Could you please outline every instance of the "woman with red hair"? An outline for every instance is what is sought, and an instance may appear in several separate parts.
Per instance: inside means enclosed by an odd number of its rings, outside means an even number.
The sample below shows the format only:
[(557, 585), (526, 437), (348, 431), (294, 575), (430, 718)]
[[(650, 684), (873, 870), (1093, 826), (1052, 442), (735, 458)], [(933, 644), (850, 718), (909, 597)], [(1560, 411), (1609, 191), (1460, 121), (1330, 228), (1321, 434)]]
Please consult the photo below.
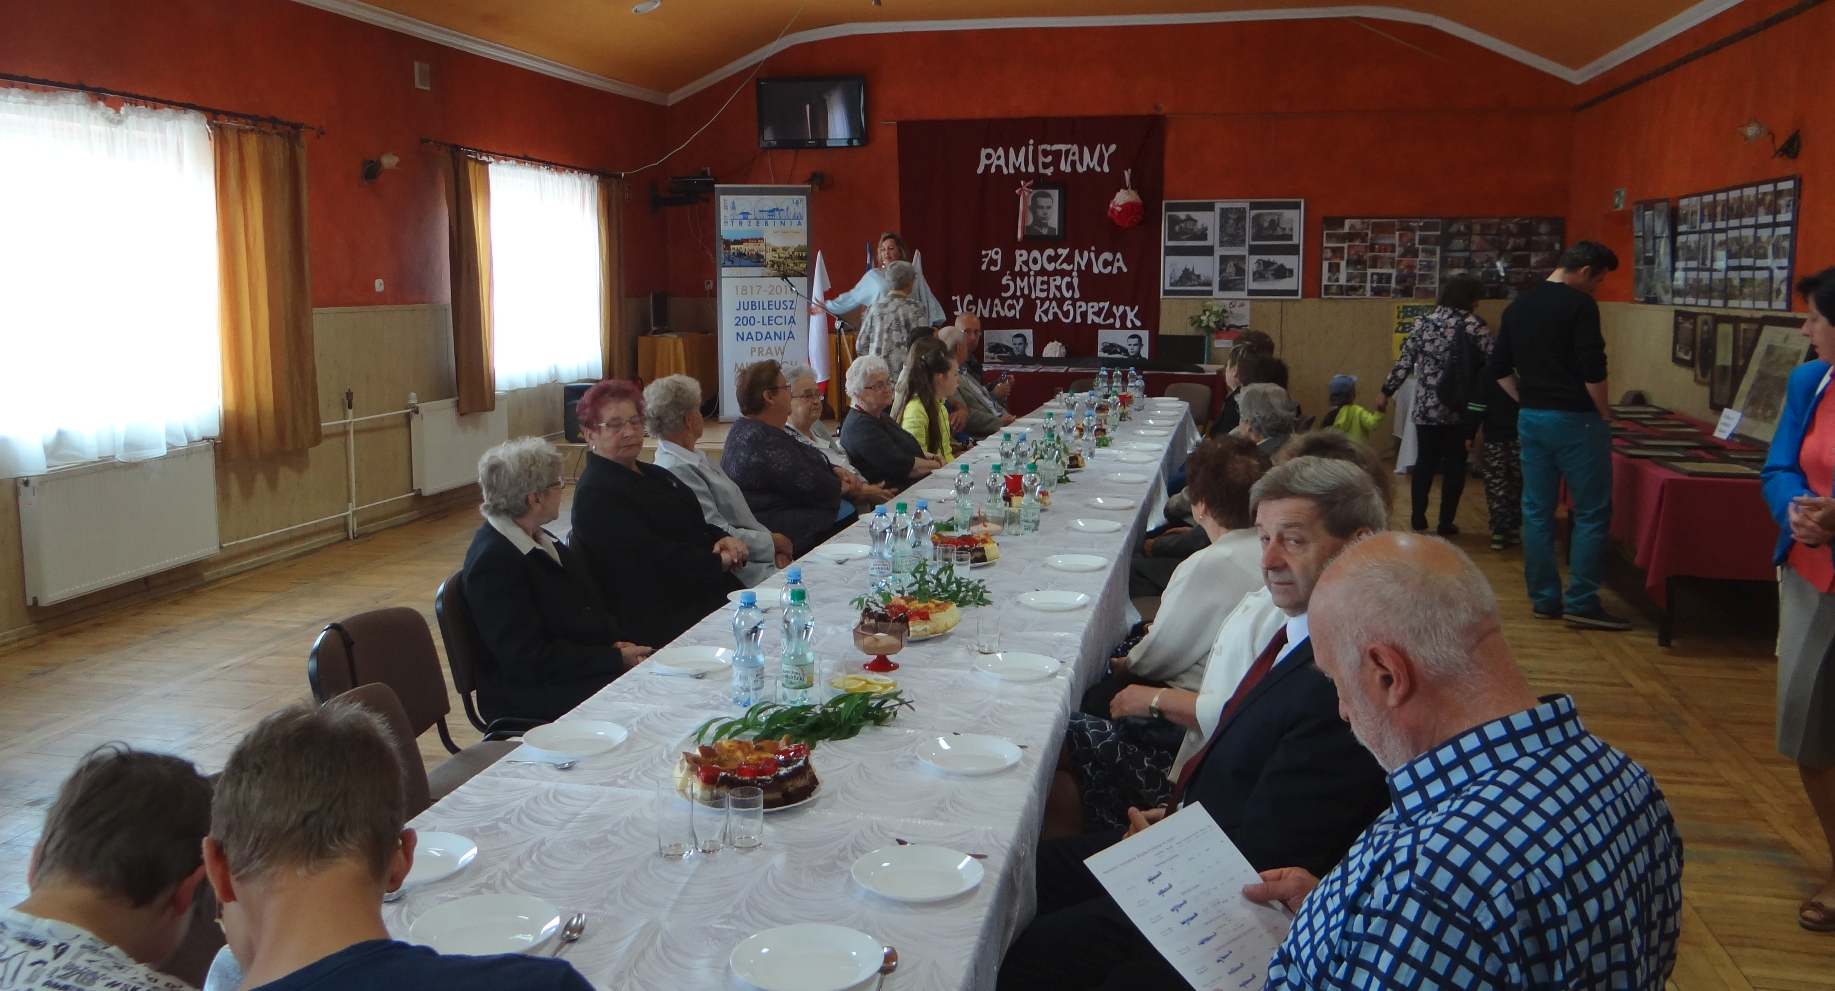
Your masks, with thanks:
[(670, 471), (638, 460), (644, 439), (642, 391), (632, 382), (605, 379), (590, 388), (577, 404), (577, 416), (589, 447), (573, 501), (571, 547), (582, 552), (603, 593), (611, 602), (626, 636), (639, 643), (663, 647), (712, 612), (725, 606), (727, 592), (743, 587), (734, 573), (747, 562), (750, 551), (743, 542), (705, 520), (696, 495)]

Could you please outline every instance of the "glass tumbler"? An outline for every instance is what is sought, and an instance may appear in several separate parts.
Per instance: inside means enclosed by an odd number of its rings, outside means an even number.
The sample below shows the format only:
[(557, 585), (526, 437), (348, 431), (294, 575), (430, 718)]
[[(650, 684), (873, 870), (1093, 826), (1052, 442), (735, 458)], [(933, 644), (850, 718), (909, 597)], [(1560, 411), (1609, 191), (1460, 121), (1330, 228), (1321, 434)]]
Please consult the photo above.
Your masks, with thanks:
[(953, 568), (956, 574), (965, 577), (973, 566), (972, 549), (966, 546), (958, 546), (953, 548)]
[(733, 848), (740, 851), (749, 851), (761, 846), (764, 821), (762, 788), (745, 786), (732, 789), (729, 796), (728, 840)]
[(975, 647), (979, 654), (988, 655), (1000, 652), (1000, 611), (993, 606), (979, 608), (976, 620)]
[(709, 855), (718, 853), (726, 843), (728, 819), (728, 803), (726, 795), (708, 800), (694, 802), (692, 811), (693, 823), (693, 833), (696, 843), (696, 849), (700, 854)]
[(657, 787), (655, 801), (658, 849), (659, 855), (672, 860), (681, 860), (695, 849), (695, 842), (692, 818), (693, 803), (679, 795), (672, 785), (664, 784)]

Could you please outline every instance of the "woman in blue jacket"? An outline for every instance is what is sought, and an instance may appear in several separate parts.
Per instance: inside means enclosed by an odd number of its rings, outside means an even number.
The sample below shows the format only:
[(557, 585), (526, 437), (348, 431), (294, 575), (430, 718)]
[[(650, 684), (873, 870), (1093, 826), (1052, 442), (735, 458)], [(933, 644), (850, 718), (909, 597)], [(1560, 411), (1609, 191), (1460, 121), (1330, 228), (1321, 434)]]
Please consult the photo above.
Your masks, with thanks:
[[(1780, 577), (1780, 617), (1777, 749), (1796, 763), (1806, 791), (1835, 858), (1835, 665), (1830, 659), (1835, 638), (1835, 497), (1835, 402), (1825, 403), (1832, 375), (1829, 357), (1835, 357), (1835, 331), (1828, 316), (1835, 313), (1835, 267), (1802, 279), (1797, 287), (1809, 302), (1809, 316), (1802, 331), (1823, 358), (1798, 367), (1790, 376), (1786, 400), (1763, 472), (1763, 494), (1782, 531), (1775, 555)], [(1833, 873), (1800, 908), (1798, 922), (1804, 929), (1835, 933), (1835, 877)]]

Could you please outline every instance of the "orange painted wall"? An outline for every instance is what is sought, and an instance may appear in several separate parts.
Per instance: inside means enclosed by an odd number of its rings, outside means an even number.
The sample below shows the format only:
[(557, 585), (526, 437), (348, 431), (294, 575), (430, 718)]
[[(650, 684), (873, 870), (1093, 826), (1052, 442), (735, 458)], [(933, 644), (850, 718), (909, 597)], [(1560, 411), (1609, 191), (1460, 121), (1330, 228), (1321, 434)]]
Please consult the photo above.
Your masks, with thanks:
[[(1827, 70), (1829, 40), (1835, 37), (1835, 4), (1825, 4), (1575, 115), (1569, 236), (1599, 239), (1628, 259), (1632, 240), (1629, 212), (1611, 210), (1613, 189), (1626, 188), (1629, 201), (1682, 195), (1794, 173), (1804, 176), (1796, 260), (1799, 275), (1835, 265), (1835, 200), (1827, 186), (1835, 158), (1835, 134), (1822, 125), (1835, 118), (1835, 74)], [(1583, 86), (1582, 100), (1600, 94), (1792, 5), (1793, 0), (1747, 0), (1736, 7)], [(1795, 161), (1773, 158), (1768, 139), (1747, 145), (1734, 130), (1755, 115), (1781, 138), (1803, 128), (1803, 154)], [(1629, 300), (1631, 279), (1627, 275), (1604, 284), (1601, 299)]]
[[(756, 145), (755, 98), (749, 83), (707, 130), (669, 163), (668, 174), (684, 174), (709, 165), (723, 182), (800, 181), (819, 169), (835, 180), (811, 205), (814, 247), (827, 253), (832, 277), (845, 288), (862, 272), (864, 241), (898, 222), (896, 120), (1166, 113), (1167, 197), (1281, 196), (1306, 198), (1311, 246), (1324, 215), (1563, 214), (1568, 203), (1572, 85), (1430, 28), (1383, 22), (1380, 33), (1347, 20), (1163, 27), (1011, 30), (868, 36), (801, 45), (768, 59), (760, 75), (863, 74), (868, 84), (869, 145), (858, 149), (762, 152)], [(697, 296), (713, 275), (711, 206), (668, 210), (671, 293)], [(741, 81), (735, 76), (670, 109), (671, 147), (701, 127)], [(1305, 295), (1317, 296), (1317, 258), (1307, 259)]]
[[(448, 302), (445, 202), (435, 150), (419, 144), (422, 136), (611, 171), (634, 167), (661, 155), (665, 108), (569, 83), (386, 30), (287, 0), (0, 0), (0, 71), (99, 86), (322, 125), (328, 133), (307, 139), (313, 303), (320, 307)], [(661, 226), (635, 198), (626, 221), (627, 292), (634, 295), (664, 288), (666, 262), (654, 247), (664, 240)], [(399, 154), (402, 166), (367, 187), (359, 177), (360, 162), (386, 152)], [(430, 63), (434, 88), (422, 92), (412, 87), (412, 61)], [(386, 292), (373, 291), (376, 278), (385, 279)]]

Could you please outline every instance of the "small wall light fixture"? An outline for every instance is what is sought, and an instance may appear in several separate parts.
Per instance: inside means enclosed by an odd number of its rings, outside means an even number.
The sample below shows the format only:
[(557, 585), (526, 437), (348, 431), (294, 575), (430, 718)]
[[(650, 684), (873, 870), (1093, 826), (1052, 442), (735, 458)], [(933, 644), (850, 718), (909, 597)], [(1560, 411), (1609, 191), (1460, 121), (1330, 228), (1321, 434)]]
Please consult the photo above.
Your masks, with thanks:
[(642, 0), (631, 9), (634, 14), (646, 14), (657, 10), (661, 5), (661, 0)]
[(1775, 133), (1754, 116), (1736, 130), (1747, 145), (1764, 137), (1770, 137), (1773, 148), (1773, 158), (1797, 159), (1801, 151), (1801, 131), (1794, 131), (1780, 144)]
[(1762, 138), (1772, 134), (1771, 130), (1756, 118), (1752, 117), (1747, 122), (1735, 130), (1743, 137), (1744, 143), (1749, 144)]
[(363, 182), (367, 184), (376, 181), (383, 170), (390, 170), (398, 168), (400, 161), (399, 156), (392, 153), (385, 153), (377, 159), (366, 160), (362, 163), (361, 172)]

